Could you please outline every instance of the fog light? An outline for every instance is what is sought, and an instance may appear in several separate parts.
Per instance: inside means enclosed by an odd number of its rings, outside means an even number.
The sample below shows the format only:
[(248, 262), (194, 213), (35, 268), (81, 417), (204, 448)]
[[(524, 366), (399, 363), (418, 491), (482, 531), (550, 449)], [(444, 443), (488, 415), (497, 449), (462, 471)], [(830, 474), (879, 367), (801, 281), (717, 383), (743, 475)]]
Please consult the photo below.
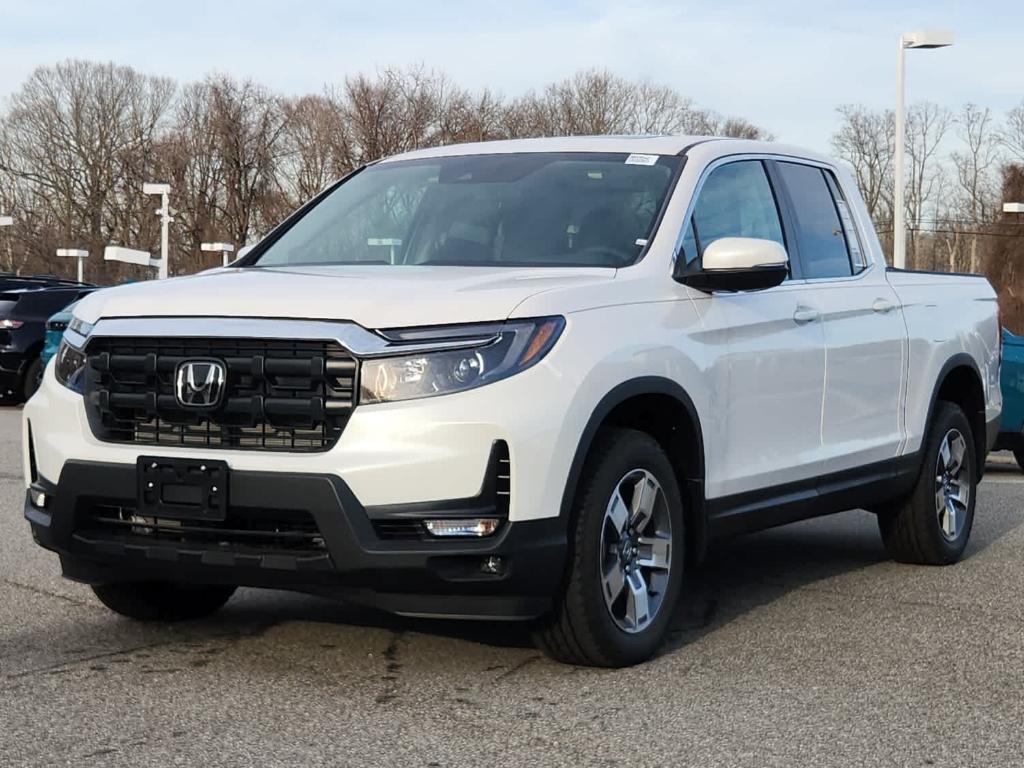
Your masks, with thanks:
[(44, 509), (49, 501), (48, 496), (46, 492), (35, 488), (30, 488), (30, 497), (32, 505), (37, 508)]
[(504, 566), (504, 562), (501, 556), (490, 556), (483, 559), (481, 563), (481, 572), (489, 574), (498, 574), (502, 573)]
[(466, 519), (449, 519), (427, 520), (423, 524), (432, 535), (442, 537), (482, 537), (492, 535), (500, 525), (500, 519), (492, 518), (468, 518)]

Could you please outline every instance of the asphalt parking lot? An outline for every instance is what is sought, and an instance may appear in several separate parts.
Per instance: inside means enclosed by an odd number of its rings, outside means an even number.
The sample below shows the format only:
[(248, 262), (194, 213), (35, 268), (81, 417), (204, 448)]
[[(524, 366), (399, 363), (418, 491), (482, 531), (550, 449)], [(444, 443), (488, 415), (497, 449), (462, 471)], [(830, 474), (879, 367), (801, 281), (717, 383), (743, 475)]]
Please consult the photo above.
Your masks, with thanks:
[(314, 598), (253, 590), (241, 591), (215, 619), (181, 625), (137, 625), (106, 612), (84, 587), (61, 580), (56, 559), (33, 545), (23, 519), (18, 410), (5, 407), (0, 418), (0, 765), (282, 765), (425, 766), (496, 765), (695, 766), (1018, 765), (1024, 753), (1024, 607), (1023, 474), (1007, 463), (995, 463), (982, 487), (972, 542), (962, 564), (940, 569), (896, 565), (885, 558), (872, 515), (857, 511), (719, 544), (706, 567), (690, 581), (690, 597), (678, 611), (670, 642), (658, 658), (635, 669), (614, 671), (573, 668), (549, 662), (530, 646), (526, 632), (515, 626), (400, 620)]

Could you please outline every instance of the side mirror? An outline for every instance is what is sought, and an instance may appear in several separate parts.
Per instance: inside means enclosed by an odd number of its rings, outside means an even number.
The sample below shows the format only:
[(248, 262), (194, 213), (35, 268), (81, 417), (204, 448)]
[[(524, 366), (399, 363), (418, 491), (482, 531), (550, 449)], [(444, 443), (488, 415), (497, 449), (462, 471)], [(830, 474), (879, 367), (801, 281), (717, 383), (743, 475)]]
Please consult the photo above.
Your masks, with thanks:
[(738, 237), (724, 237), (714, 241), (705, 248), (700, 264), (694, 262), (674, 277), (680, 282), (704, 292), (721, 291), (739, 291), (760, 290), (776, 286), (782, 283), (788, 275), (788, 256), (784, 247), (777, 242), (765, 239)]

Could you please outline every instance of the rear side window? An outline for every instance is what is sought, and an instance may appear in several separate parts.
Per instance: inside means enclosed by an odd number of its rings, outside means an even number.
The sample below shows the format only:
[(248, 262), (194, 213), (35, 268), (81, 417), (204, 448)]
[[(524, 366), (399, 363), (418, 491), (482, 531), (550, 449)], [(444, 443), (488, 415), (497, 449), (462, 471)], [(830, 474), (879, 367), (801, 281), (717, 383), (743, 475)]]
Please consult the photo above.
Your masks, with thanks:
[(692, 217), (683, 239), (683, 247), (686, 259), (690, 262), (715, 240), (724, 237), (747, 237), (771, 240), (785, 246), (777, 205), (763, 164), (755, 159), (724, 164), (712, 171), (704, 182), (694, 208)]
[[(803, 266), (803, 276), (808, 279), (846, 277), (863, 268), (863, 258), (858, 243), (855, 249), (857, 265), (856, 271), (847, 238), (847, 228), (840, 215), (840, 202), (846, 211), (846, 203), (834, 196), (835, 183), (821, 168), (795, 163), (779, 162), (777, 166), (790, 198), (798, 230), (797, 235)], [(851, 237), (856, 238), (847, 209), (846, 216)]]

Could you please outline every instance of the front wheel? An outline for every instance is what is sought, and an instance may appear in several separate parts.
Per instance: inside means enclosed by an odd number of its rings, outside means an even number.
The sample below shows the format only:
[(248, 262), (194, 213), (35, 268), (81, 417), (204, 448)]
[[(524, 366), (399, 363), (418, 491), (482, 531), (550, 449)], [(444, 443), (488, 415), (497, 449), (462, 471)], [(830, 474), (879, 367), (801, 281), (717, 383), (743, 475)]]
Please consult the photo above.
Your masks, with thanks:
[(663, 641), (683, 579), (684, 529), (681, 494), (672, 465), (656, 441), (643, 432), (621, 429), (600, 432), (584, 467), (574, 504), (568, 570), (563, 590), (551, 615), (535, 635), (538, 646), (559, 662), (618, 668), (638, 663), (652, 656)]
[(42, 376), (44, 368), (40, 359), (36, 357), (29, 365), (26, 370), (22, 383), (22, 400), (28, 401), (37, 390), (42, 380)]
[(212, 614), (223, 606), (236, 590), (235, 586), (209, 585), (187, 585), (164, 582), (125, 582), (92, 586), (93, 590), (98, 599), (109, 609), (123, 616), (140, 621), (179, 621), (202, 618)]
[(956, 404), (940, 401), (924, 447), (921, 470), (916, 484), (910, 495), (893, 508), (879, 515), (879, 525), (884, 543), (890, 555), (899, 562), (934, 565), (946, 565), (958, 561), (967, 545), (973, 523), (978, 475), (975, 445), (970, 424), (964, 413)]

